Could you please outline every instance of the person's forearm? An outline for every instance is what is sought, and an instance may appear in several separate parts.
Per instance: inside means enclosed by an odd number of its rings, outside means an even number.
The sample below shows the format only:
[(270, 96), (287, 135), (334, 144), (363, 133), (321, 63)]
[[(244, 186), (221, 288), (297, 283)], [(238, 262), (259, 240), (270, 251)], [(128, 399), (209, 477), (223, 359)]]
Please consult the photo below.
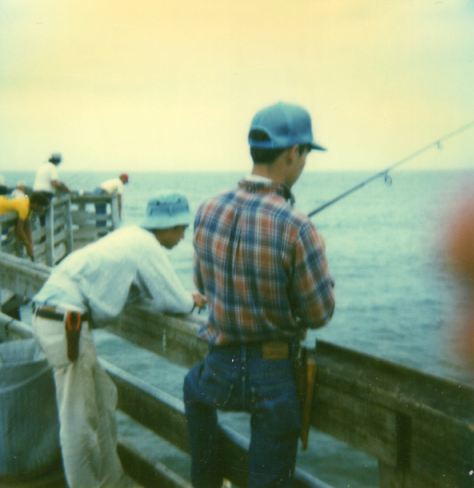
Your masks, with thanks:
[(27, 220), (25, 224), (24, 229), (26, 226), (26, 234), (30, 244), (33, 246), (33, 241), (32, 230), (31, 225), (29, 220)]
[(27, 234), (23, 228), (19, 229), (16, 229), (15, 232), (16, 235), (18, 240), (24, 245), (28, 254), (31, 255), (33, 251), (33, 246), (32, 242), (33, 241), (28, 238)]
[(52, 181), (51, 184), (54, 187), (59, 189), (63, 189), (69, 192), (70, 191), (69, 187), (65, 184), (58, 181)]

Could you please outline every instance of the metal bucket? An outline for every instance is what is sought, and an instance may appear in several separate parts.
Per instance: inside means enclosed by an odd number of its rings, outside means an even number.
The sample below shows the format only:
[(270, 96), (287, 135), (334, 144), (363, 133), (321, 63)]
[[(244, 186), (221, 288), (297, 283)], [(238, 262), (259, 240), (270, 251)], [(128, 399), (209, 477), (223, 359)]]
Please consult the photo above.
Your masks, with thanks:
[(49, 469), (61, 461), (59, 439), (59, 424), (55, 393), (55, 388), (52, 370), (43, 354), (39, 349), (34, 339), (25, 339), (0, 344), (0, 479), (14, 479), (35, 477)]

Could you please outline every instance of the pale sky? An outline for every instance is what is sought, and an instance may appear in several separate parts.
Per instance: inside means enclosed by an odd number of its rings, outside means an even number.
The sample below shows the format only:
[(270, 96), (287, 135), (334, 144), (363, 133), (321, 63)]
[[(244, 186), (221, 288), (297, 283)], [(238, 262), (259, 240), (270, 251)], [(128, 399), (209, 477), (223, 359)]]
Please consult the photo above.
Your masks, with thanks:
[[(251, 0), (1, 0), (0, 5), (0, 170), (34, 170), (53, 152), (63, 153), (62, 171), (245, 171), (251, 168), (247, 142), (249, 124), (256, 111), (280, 100), (305, 106), (312, 116), (315, 139), (329, 150), (309, 156), (307, 170), (382, 170), (400, 159), (474, 119), (474, 2), (470, 0), (429, 1), (421, 0)], [(474, 168), (474, 128), (443, 144), (443, 151), (434, 149), (406, 164), (407, 169)]]

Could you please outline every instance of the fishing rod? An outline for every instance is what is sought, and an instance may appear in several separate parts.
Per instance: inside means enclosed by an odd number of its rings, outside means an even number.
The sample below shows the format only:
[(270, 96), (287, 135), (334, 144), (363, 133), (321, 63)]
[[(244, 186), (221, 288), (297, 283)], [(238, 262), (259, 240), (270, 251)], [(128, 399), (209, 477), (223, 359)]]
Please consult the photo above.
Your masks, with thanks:
[(433, 146), (437, 146), (441, 150), (441, 142), (453, 137), (466, 130), (474, 125), (474, 120), (464, 126), (436, 140), (390, 166), (384, 170), (372, 176), (365, 180), (331, 200), (322, 205), (309, 213), (307, 217), (311, 217), (326, 208), (366, 185), (377, 178), (384, 176), (385, 180), (391, 182), (388, 172), (414, 158), (427, 150)]

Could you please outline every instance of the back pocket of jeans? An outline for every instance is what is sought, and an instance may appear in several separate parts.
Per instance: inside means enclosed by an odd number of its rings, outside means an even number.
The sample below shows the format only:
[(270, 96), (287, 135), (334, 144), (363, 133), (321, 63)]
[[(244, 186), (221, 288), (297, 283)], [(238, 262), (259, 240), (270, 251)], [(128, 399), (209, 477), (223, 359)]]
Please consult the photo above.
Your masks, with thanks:
[(234, 382), (224, 377), (212, 368), (207, 363), (204, 363), (200, 372), (200, 376), (199, 383), (200, 389), (208, 403), (218, 408), (223, 409), (228, 405), (234, 386)]

